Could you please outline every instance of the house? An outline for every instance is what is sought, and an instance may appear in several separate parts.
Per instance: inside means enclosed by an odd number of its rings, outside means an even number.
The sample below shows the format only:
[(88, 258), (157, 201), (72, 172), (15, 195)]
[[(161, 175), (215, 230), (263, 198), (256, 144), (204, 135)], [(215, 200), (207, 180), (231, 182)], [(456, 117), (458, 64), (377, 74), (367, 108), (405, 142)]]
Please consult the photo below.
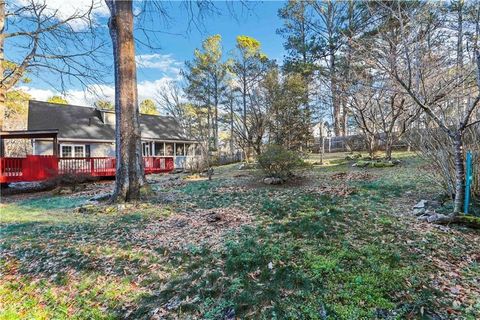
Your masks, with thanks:
[(327, 122), (322, 121), (317, 123), (312, 126), (312, 132), (313, 136), (316, 141), (319, 141), (320, 138), (326, 138), (330, 136), (331, 136), (331, 130), (330, 130), (328, 122)]
[[(28, 115), (28, 131), (40, 131), (57, 130), (57, 153), (60, 158), (106, 157), (115, 157), (115, 113), (112, 111), (99, 109), (94, 107), (55, 104), (33, 100), (29, 102)], [(187, 160), (200, 155), (200, 149), (195, 141), (189, 137), (176, 119), (172, 117), (140, 114), (140, 123), (143, 157), (162, 156), (170, 156), (174, 158), (176, 168), (184, 168)], [(33, 155), (54, 155), (52, 140), (38, 138), (32, 140), (33, 150)]]

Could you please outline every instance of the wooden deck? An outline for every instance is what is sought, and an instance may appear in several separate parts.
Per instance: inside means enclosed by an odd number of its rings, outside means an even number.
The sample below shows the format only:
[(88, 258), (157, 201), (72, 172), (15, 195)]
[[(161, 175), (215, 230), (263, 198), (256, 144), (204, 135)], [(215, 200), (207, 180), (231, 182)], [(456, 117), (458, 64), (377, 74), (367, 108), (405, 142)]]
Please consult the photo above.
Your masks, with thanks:
[[(23, 158), (3, 157), (0, 158), (0, 183), (41, 181), (49, 179), (61, 174), (77, 174), (88, 175), (98, 177), (108, 177), (115, 176), (116, 164), (116, 159), (112, 157), (67, 158), (62, 158), (55, 156), (49, 156), (29, 155)], [(160, 173), (166, 173), (174, 170), (174, 157), (144, 157), (144, 162), (145, 174)]]

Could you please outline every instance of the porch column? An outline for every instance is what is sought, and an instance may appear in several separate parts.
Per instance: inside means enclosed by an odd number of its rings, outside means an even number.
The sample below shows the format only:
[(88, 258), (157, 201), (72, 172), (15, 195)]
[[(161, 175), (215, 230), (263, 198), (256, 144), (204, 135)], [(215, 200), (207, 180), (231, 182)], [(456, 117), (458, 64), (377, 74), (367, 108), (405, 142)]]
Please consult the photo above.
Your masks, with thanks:
[(0, 137), (0, 157), (4, 157), (5, 152), (4, 147), (4, 139)]
[(167, 156), (166, 151), (166, 144), (167, 143), (163, 142), (163, 156)]
[(156, 155), (155, 150), (155, 141), (153, 141), (151, 142), (152, 148), (150, 149), (152, 149), (151, 153), (153, 153), (150, 155), (155, 156)]
[(174, 158), (174, 168), (176, 168), (176, 157), (177, 153), (176, 150), (177, 152), (176, 148), (176, 144), (174, 141), (173, 145), (174, 153), (173, 152)]
[[(53, 155), (57, 157), (58, 157), (58, 140), (56, 135), (53, 139)], [(72, 151), (73, 153), (73, 150)]]

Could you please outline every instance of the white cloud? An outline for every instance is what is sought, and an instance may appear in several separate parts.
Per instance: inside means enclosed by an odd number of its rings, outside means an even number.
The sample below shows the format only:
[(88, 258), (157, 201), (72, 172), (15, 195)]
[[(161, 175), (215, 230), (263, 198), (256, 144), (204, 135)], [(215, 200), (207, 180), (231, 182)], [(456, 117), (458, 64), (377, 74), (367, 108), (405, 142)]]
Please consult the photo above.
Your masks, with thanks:
[(154, 53), (156, 54), (151, 54), (137, 55), (136, 57), (137, 67), (147, 69), (155, 69), (161, 72), (165, 75), (177, 78), (180, 74), (181, 67), (183, 66), (183, 63), (173, 58), (171, 54), (162, 54)]
[[(109, 10), (104, 0), (35, 0), (35, 2), (41, 4), (45, 3), (46, 5), (45, 13), (50, 14), (54, 13), (58, 19), (63, 20), (76, 15), (82, 15), (91, 10), (91, 17), (89, 18), (105, 17), (109, 16)], [(74, 19), (69, 23), (75, 31), (85, 29), (88, 25), (88, 21), (85, 19)], [(15, 0), (13, 3), (17, 5), (29, 5), (30, 0)]]
[[(25, 86), (17, 87), (20, 89), (30, 94), (34, 100), (46, 101), (49, 98), (55, 95), (63, 96), (70, 104), (84, 106), (93, 106), (95, 102), (100, 99), (114, 102), (115, 92), (114, 85), (97, 84), (99, 85), (93, 85), (85, 90), (69, 90), (62, 94), (50, 89), (42, 89)], [(145, 99), (154, 99), (158, 96), (158, 92), (162, 91), (169, 90), (168, 82), (175, 80), (169, 77), (164, 77), (153, 81), (141, 81), (137, 84), (138, 90), (138, 98), (139, 102)]]

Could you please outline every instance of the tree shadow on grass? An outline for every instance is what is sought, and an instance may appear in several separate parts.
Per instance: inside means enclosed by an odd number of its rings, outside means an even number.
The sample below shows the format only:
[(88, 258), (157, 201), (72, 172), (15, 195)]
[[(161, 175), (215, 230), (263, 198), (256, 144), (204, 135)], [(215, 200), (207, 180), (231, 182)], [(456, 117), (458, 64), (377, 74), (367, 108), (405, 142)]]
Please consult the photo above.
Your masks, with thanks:
[[(132, 315), (131, 319), (148, 319), (154, 315), (171, 319), (181, 315), (213, 319), (223, 319), (232, 314), (240, 318), (247, 317), (260, 319), (281, 318), (309, 319), (324, 318), (386, 318), (419, 310), (424, 306), (433, 306), (431, 297), (420, 289), (422, 283), (414, 280), (418, 270), (410, 267), (418, 262), (404, 247), (386, 241), (395, 231), (395, 227), (387, 222), (378, 227), (383, 230), (372, 230), (373, 217), (367, 217), (362, 213), (355, 213), (337, 209), (330, 203), (324, 203), (323, 209), (315, 206), (312, 199), (305, 199), (302, 207), (293, 207), (299, 214), (275, 216), (281, 219), (267, 225), (244, 229), (236, 235), (226, 239), (225, 246), (217, 252), (206, 248), (185, 255), (173, 265), (184, 271), (156, 289), (154, 294), (144, 295), (137, 301), (138, 308)], [(408, 288), (405, 283), (410, 283), (412, 287)]]

